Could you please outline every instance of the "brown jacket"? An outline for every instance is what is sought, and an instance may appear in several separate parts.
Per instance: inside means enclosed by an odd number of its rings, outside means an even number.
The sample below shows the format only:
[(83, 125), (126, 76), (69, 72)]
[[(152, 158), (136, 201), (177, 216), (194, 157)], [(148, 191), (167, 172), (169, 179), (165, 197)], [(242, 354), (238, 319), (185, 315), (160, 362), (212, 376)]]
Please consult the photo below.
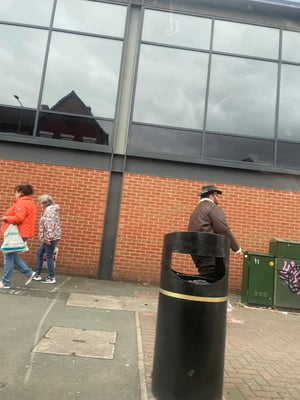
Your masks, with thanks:
[(238, 251), (240, 247), (233, 234), (228, 224), (223, 210), (212, 201), (208, 199), (203, 199), (198, 205), (193, 212), (190, 217), (188, 228), (188, 231), (204, 232), (220, 234), (228, 237), (230, 241), (230, 246), (233, 251)]

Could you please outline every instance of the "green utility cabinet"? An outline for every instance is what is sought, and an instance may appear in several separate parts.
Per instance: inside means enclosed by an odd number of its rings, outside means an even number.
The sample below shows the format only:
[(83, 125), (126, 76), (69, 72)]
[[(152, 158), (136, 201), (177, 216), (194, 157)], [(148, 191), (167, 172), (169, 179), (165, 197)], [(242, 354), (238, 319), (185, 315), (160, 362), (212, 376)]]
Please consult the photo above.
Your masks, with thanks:
[(269, 245), (269, 253), (274, 255), (276, 257), (287, 257), (296, 259), (300, 260), (300, 242), (294, 241), (285, 240), (283, 239), (274, 238), (270, 240)]
[(275, 263), (275, 276), (274, 299), (274, 304), (275, 308), (285, 308), (300, 309), (300, 259), (295, 259), (284, 257), (277, 257)]
[(241, 299), (243, 303), (249, 304), (271, 306), (273, 305), (274, 297), (274, 281), (275, 257), (271, 254), (261, 253), (246, 251), (244, 254), (242, 288)]

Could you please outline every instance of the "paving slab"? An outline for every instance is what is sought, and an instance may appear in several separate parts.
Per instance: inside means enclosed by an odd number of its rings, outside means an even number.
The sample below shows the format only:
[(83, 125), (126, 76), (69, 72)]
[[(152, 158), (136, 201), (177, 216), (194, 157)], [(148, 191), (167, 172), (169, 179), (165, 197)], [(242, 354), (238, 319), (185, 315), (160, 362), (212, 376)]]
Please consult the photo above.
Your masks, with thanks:
[(40, 341), (32, 350), (35, 353), (42, 353), (62, 355), (71, 355), (85, 357), (108, 359), (113, 359), (115, 350), (117, 333), (104, 331), (58, 327), (55, 326), (50, 328), (50, 329)]
[(142, 312), (149, 312), (153, 311), (157, 309), (157, 299), (143, 299), (147, 301), (142, 301), (141, 297), (137, 298), (133, 297), (125, 297), (127, 296), (117, 297), (108, 295), (104, 296), (98, 295), (75, 293), (71, 293), (68, 298), (66, 305), (68, 306), (83, 307), (88, 307), (105, 309), (110, 310), (122, 310)]

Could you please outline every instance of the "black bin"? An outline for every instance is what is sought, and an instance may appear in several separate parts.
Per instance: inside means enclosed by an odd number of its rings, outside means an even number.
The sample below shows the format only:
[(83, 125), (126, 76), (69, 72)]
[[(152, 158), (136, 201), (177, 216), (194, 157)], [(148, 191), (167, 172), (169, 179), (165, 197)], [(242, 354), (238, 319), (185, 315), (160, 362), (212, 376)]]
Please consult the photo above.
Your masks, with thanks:
[[(222, 400), (224, 365), (226, 325), (229, 251), (229, 241), (225, 236), (216, 234), (192, 232), (173, 232), (165, 235), (164, 240), (158, 308), (154, 357), (152, 376), (152, 391), (157, 400)], [(175, 271), (171, 268), (172, 252), (216, 257), (216, 265), (221, 273), (222, 278), (214, 283), (208, 283), (199, 279), (199, 275), (188, 275)]]

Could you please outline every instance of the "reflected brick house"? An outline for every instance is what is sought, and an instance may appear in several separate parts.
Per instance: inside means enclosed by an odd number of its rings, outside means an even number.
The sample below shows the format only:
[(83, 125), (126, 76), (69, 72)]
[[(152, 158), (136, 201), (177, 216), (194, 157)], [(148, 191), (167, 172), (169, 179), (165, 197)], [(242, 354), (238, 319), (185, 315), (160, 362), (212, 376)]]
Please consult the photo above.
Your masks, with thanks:
[[(93, 115), (90, 107), (86, 106), (73, 89), (69, 94), (59, 100), (54, 106), (50, 108), (46, 105), (42, 105), (42, 110), (39, 122), (39, 130), (38, 135), (51, 137), (55, 139), (64, 139), (85, 142), (93, 142), (99, 144), (108, 145), (108, 135), (101, 127)], [(46, 113), (47, 110), (58, 113), (78, 114), (82, 117), (76, 117), (69, 115)]]

